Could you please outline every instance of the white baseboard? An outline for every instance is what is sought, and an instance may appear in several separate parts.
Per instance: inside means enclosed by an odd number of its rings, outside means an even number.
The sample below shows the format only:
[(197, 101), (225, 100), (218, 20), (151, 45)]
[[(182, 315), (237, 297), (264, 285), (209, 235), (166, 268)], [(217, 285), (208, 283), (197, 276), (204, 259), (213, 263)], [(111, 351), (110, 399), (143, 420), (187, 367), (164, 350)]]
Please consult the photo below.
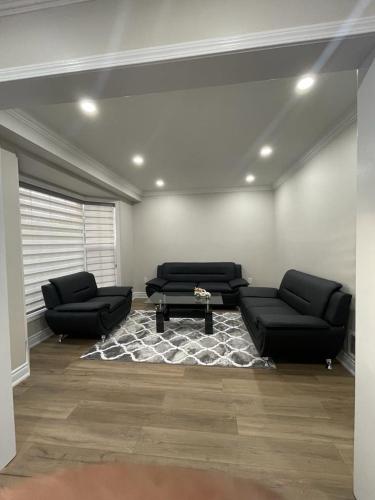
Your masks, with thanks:
[(17, 368), (13, 370), (11, 374), (12, 386), (13, 387), (17, 385), (24, 380), (30, 376), (30, 366), (28, 361), (26, 361), (26, 362)]
[(355, 361), (354, 357), (344, 351), (341, 351), (337, 357), (337, 359), (344, 367), (346, 369), (354, 376), (355, 376)]
[(147, 296), (146, 292), (133, 292), (133, 298), (146, 299), (147, 297)]
[(28, 344), (30, 350), (32, 348), (39, 344), (53, 335), (53, 333), (49, 328), (45, 328), (45, 329), (39, 331), (28, 337)]

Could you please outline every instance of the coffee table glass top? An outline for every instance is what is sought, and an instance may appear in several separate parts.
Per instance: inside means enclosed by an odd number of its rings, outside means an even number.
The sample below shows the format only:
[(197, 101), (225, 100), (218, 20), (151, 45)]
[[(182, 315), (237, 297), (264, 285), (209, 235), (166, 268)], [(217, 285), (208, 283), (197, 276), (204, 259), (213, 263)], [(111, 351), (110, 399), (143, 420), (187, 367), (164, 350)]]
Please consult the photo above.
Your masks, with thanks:
[(223, 305), (222, 295), (218, 293), (216, 294), (211, 294), (211, 297), (209, 299), (205, 298), (201, 298), (195, 297), (193, 293), (169, 292), (163, 293), (159, 292), (155, 292), (148, 298), (147, 303), (151, 303), (157, 305), (161, 304), (190, 305), (206, 305), (207, 303), (210, 305)]

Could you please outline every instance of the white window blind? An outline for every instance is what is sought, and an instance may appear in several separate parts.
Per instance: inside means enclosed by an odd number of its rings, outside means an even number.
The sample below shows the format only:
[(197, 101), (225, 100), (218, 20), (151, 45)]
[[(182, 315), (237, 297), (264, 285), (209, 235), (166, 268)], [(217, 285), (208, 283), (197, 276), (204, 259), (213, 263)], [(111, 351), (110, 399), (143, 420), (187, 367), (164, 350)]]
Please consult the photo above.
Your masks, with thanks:
[(115, 220), (115, 210), (114, 206), (98, 205), (90, 205), (84, 204), (84, 211), (85, 242), (86, 262), (86, 270), (94, 274), (97, 282), (98, 286), (110, 286), (116, 284), (116, 261)]
[(44, 308), (44, 302), (40, 287), (52, 278), (85, 270), (92, 272), (96, 277), (98, 286), (107, 286), (115, 284), (116, 278), (114, 206), (88, 205), (24, 187), (20, 187), (20, 202), (24, 273), (24, 283), (26, 307), (26, 313), (29, 314)]

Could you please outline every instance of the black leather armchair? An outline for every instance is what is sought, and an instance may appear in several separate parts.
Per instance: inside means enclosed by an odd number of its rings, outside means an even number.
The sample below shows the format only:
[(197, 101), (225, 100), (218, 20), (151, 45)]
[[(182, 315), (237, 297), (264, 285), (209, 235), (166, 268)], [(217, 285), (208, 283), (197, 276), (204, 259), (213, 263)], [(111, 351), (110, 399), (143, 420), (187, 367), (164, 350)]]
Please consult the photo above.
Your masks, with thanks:
[(157, 266), (157, 277), (151, 280), (146, 283), (146, 292), (149, 297), (155, 292), (172, 293), (193, 293), (194, 287), (201, 287), (212, 293), (221, 293), (223, 298), (223, 303), (225, 307), (231, 307), (236, 306), (238, 302), (239, 290), (243, 287), (248, 287), (248, 282), (242, 276), (242, 270), (241, 265), (230, 262), (188, 263), (169, 262)]
[(93, 274), (86, 272), (77, 273), (49, 280), (50, 284), (42, 286), (42, 290), (46, 307), (45, 317), (48, 325), (55, 334), (59, 335), (61, 341), (63, 337), (69, 335), (82, 337), (91, 336), (105, 338), (114, 326), (126, 318), (131, 308), (132, 298), (132, 287), (104, 287), (98, 288)]
[(288, 270), (285, 275), (279, 289), (273, 288), (251, 288), (241, 289), (239, 300), (242, 317), (261, 356), (282, 360), (295, 361), (319, 361), (326, 360), (329, 366), (342, 348), (346, 333), (351, 301), (351, 295), (341, 291), (342, 284), (294, 270)]

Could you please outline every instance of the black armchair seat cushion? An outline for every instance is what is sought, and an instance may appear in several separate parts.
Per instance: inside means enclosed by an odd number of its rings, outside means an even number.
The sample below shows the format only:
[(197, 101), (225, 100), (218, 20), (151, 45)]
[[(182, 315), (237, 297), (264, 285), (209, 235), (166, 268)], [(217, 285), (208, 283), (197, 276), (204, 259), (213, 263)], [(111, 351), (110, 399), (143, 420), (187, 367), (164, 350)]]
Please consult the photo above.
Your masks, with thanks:
[(55, 307), (54, 310), (58, 312), (94, 312), (110, 308), (109, 304), (104, 302), (103, 303), (97, 302), (93, 302), (91, 298), (91, 300), (86, 302), (70, 303), (60, 305)]
[(50, 284), (41, 286), (46, 306), (45, 317), (48, 325), (55, 334), (62, 335), (74, 335), (82, 337), (107, 335), (113, 327), (126, 318), (131, 308), (132, 298), (132, 287), (102, 287), (98, 288), (93, 274), (86, 272), (81, 272), (49, 280)]
[(132, 288), (131, 287), (121, 286), (110, 286), (108, 287), (101, 287), (97, 289), (97, 297), (108, 297), (112, 296), (119, 297), (117, 296), (128, 297), (130, 293), (131, 295)]
[(202, 288), (210, 292), (223, 293), (231, 293), (233, 292), (233, 288), (227, 283), (223, 282), (198, 282), (198, 287)]
[(110, 313), (111, 312), (112, 312), (119, 307), (125, 304), (126, 300), (125, 297), (121, 296), (106, 296), (102, 297), (98, 296), (98, 297), (93, 298), (86, 302), (86, 304), (91, 304), (99, 306), (104, 306), (108, 308)]
[(283, 329), (287, 328), (288, 330), (295, 329), (310, 329), (329, 330), (329, 326), (326, 321), (316, 317), (304, 315), (292, 314), (277, 314), (260, 312), (257, 317), (257, 321), (265, 328), (278, 329)]
[(195, 286), (196, 288), (196, 283), (192, 282), (169, 282), (161, 289), (165, 292), (191, 292), (193, 293)]
[(289, 361), (321, 361), (326, 358), (335, 358), (341, 349), (345, 338), (350, 307), (351, 295), (341, 291), (341, 284), (295, 270), (288, 270), (285, 275), (279, 289), (273, 288), (244, 288), (239, 290), (239, 302), (243, 319), (258, 350), (261, 355)]

